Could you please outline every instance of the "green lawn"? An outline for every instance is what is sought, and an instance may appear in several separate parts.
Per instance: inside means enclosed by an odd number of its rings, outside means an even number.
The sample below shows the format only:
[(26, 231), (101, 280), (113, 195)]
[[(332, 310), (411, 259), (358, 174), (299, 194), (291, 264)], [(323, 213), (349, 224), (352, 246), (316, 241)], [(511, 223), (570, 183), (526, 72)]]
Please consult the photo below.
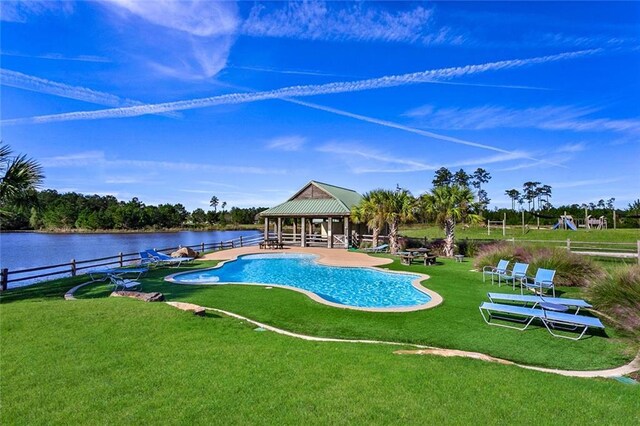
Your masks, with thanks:
[[(317, 336), (368, 339), (413, 343), (480, 352), (521, 363), (556, 368), (589, 370), (619, 366), (631, 360), (639, 348), (638, 343), (617, 333), (613, 327), (608, 326), (605, 334), (597, 334), (577, 342), (554, 338), (542, 326), (533, 326), (524, 332), (485, 325), (477, 308), (490, 291), (513, 291), (505, 286), (499, 288), (483, 282), (479, 273), (470, 271), (472, 262), (457, 263), (446, 259), (439, 265), (427, 267), (415, 265), (407, 267), (396, 261), (386, 267), (391, 269), (426, 273), (432, 277), (424, 284), (444, 297), (444, 303), (437, 308), (409, 313), (374, 313), (335, 308), (318, 303), (299, 293), (283, 289), (236, 285), (212, 286), (185, 286), (166, 283), (162, 277), (176, 270), (164, 269), (153, 271), (143, 281), (143, 291), (160, 291), (170, 300), (184, 301), (230, 311), (284, 329)], [(110, 288), (103, 284), (95, 284), (78, 290), (78, 298), (102, 298), (108, 296)], [(558, 292), (566, 292), (563, 296), (582, 296), (577, 288), (560, 288)], [(216, 262), (201, 262), (187, 269), (214, 265)]]
[[(570, 378), (467, 359), (394, 355), (395, 348), (379, 345), (305, 342), (268, 332), (257, 332), (243, 322), (211, 314), (202, 319), (160, 303), (146, 303), (124, 298), (105, 298), (69, 302), (51, 298), (19, 300), (14, 296), (12, 300), (2, 297), (0, 331), (0, 381), (3, 424), (399, 424), (443, 423), (522, 424), (542, 423), (627, 425), (636, 422), (640, 388), (611, 380)], [(191, 298), (205, 297), (212, 303), (220, 298), (220, 305), (229, 304), (230, 293), (236, 293), (234, 300), (254, 294), (239, 291), (238, 286), (216, 289), (195, 289)], [(268, 306), (281, 300), (303, 312), (306, 301), (261, 289), (262, 299)], [(339, 328), (340, 317), (347, 333), (354, 327), (339, 314), (331, 328)], [(518, 351), (527, 352), (533, 342), (524, 337)], [(557, 340), (547, 336), (537, 344), (551, 344)]]

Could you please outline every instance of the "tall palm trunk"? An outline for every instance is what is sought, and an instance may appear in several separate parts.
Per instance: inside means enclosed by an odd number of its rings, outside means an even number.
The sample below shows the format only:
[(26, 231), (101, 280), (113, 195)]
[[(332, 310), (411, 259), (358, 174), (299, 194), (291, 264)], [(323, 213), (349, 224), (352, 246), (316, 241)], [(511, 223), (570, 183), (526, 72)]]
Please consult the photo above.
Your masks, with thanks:
[(445, 240), (444, 255), (447, 257), (452, 257), (454, 254), (454, 244), (455, 234), (454, 236), (455, 228), (455, 221), (451, 218), (447, 218), (445, 221)]
[(399, 219), (395, 216), (392, 221), (389, 223), (390, 227), (389, 232), (389, 240), (391, 252), (392, 254), (396, 254), (399, 250), (398, 232), (399, 224)]
[(380, 227), (373, 227), (372, 230), (372, 247), (377, 247), (379, 244)]

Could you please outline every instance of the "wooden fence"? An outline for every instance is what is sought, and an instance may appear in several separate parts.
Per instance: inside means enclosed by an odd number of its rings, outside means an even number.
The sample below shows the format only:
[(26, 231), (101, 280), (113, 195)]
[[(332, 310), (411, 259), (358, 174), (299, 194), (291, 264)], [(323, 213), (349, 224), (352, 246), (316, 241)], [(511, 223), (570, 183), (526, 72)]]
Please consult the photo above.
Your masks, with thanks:
[[(8, 288), (8, 284), (31, 280), (31, 281), (58, 275), (69, 275), (73, 277), (95, 267), (112, 266), (122, 267), (137, 263), (140, 259), (139, 252), (129, 253), (124, 253), (120, 252), (117, 255), (85, 260), (77, 260), (72, 258), (70, 262), (16, 270), (11, 270), (4, 268), (0, 270), (0, 291), (4, 291)], [(182, 247), (188, 247), (201, 252), (221, 250), (238, 247), (257, 245), (264, 240), (262, 234), (250, 237), (240, 237), (235, 239), (210, 243), (204, 243)], [(181, 247), (167, 247), (155, 250), (162, 252), (174, 251)], [(37, 274), (30, 274), (36, 272)]]

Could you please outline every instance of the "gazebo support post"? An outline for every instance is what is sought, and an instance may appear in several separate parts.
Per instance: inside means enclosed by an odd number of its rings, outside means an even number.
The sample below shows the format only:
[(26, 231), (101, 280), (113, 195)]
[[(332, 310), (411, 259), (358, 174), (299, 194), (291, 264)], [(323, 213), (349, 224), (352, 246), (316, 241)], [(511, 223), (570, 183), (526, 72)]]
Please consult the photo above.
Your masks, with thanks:
[(332, 223), (332, 219), (330, 216), (327, 220), (327, 245), (328, 249), (333, 247), (333, 242)]
[(269, 218), (267, 217), (265, 217), (264, 238), (265, 241), (268, 240), (269, 236)]
[(297, 219), (295, 218), (293, 218), (293, 241), (294, 245), (297, 240)]
[(277, 235), (278, 243), (281, 243), (282, 241), (282, 219), (283, 218), (279, 217), (277, 219)]
[(344, 222), (345, 248), (347, 249), (349, 248), (350, 236), (349, 216), (344, 218)]
[(305, 247), (306, 245), (306, 232), (305, 219), (303, 216), (301, 219), (301, 247)]

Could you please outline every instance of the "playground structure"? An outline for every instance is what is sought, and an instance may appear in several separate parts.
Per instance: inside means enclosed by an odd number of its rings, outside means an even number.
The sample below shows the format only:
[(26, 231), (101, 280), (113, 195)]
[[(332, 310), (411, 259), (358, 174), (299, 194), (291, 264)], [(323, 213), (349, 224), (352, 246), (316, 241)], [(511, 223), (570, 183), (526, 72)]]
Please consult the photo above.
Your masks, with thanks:
[(598, 218), (593, 217), (589, 214), (586, 219), (585, 224), (586, 229), (596, 229), (600, 230), (603, 229), (607, 229), (607, 220), (605, 216), (601, 216)]
[(551, 228), (554, 230), (558, 229), (562, 229), (566, 230), (569, 229), (575, 231), (577, 230), (576, 224), (575, 224), (572, 216), (565, 213), (565, 214), (561, 215), (558, 222)]

